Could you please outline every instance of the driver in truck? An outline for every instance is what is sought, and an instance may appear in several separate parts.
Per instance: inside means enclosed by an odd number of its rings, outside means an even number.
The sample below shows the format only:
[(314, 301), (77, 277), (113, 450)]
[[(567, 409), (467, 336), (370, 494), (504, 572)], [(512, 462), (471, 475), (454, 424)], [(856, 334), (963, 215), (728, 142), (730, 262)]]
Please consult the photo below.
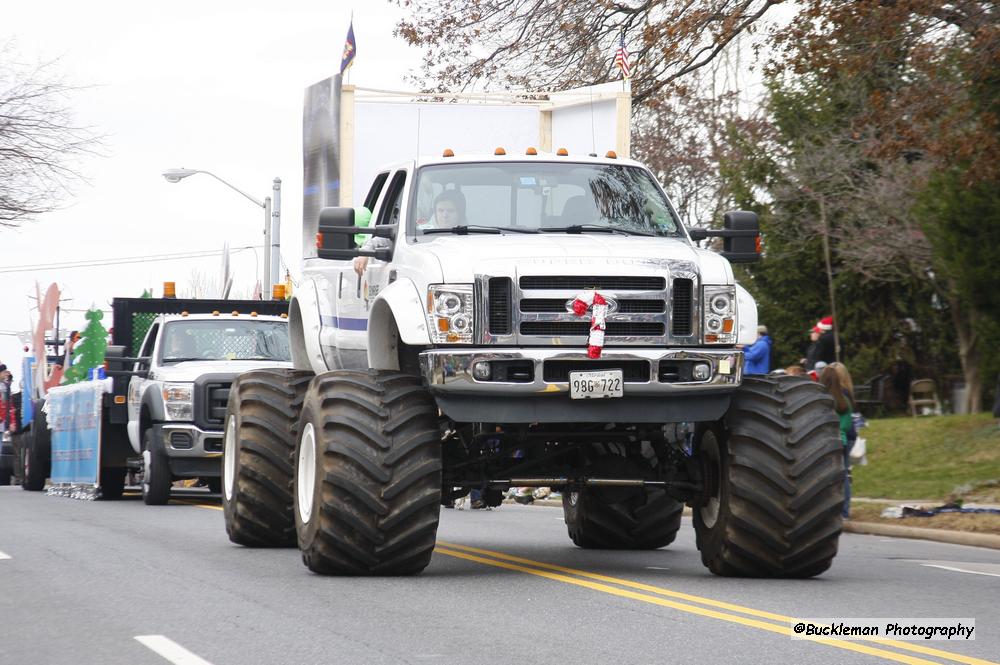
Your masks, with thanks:
[(444, 191), (436, 197), (434, 204), (434, 217), (423, 224), (417, 219), (417, 230), (440, 228), (448, 228), (461, 225), (466, 223), (466, 199), (459, 190), (450, 189)]
[(194, 339), (189, 335), (183, 332), (173, 330), (173, 334), (168, 334), (163, 355), (163, 360), (168, 361), (179, 359), (190, 359), (196, 356), (197, 352)]
[[(418, 218), (417, 222), (417, 229), (422, 231), (427, 229), (448, 228), (461, 225), (466, 223), (466, 201), (464, 196), (459, 190), (449, 189), (440, 193), (434, 200), (434, 216), (423, 223)], [(357, 274), (362, 275), (368, 266), (368, 257), (355, 257), (354, 262), (354, 269)], [(368, 250), (379, 247), (373, 235), (361, 248)]]

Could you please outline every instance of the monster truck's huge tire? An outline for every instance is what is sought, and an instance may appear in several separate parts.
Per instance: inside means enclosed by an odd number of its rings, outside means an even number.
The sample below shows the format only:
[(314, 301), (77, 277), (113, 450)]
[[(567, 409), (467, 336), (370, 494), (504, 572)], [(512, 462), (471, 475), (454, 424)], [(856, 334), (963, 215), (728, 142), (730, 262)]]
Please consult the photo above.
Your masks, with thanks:
[(142, 488), (142, 497), (145, 505), (164, 505), (169, 501), (172, 483), (173, 479), (167, 456), (163, 449), (163, 444), (155, 434), (154, 429), (150, 426), (143, 435), (143, 452), (144, 470)]
[[(579, 491), (565, 493), (563, 501), (564, 517), (570, 538), (577, 546), (588, 549), (657, 549), (669, 545), (675, 538), (680, 525), (683, 505), (668, 495), (664, 489), (608, 487), (590, 487)], [(652, 472), (650, 461), (644, 458), (627, 458), (604, 446), (600, 446), (603, 452), (591, 461), (591, 473), (596, 476), (625, 478), (634, 477), (648, 477)]]
[(232, 385), (225, 421), (222, 479), (209, 479), (209, 488), (214, 492), (213, 481), (220, 481), (226, 529), (231, 542), (254, 547), (279, 547), (294, 546), (296, 542), (293, 503), (294, 458), (299, 418), (305, 393), (313, 376), (313, 372), (291, 369), (265, 369), (241, 374)]
[(315, 376), (304, 401), (296, 456), (295, 517), (299, 545), (305, 565), (316, 573), (350, 575), (401, 575), (418, 573), (430, 563), (440, 514), (442, 467), (437, 406), (418, 378), (397, 372), (338, 370)]
[(22, 488), (29, 491), (42, 491), (45, 487), (46, 481), (50, 473), (51, 465), (51, 432), (48, 428), (46, 414), (42, 409), (44, 402), (40, 401), (34, 407), (34, 415), (24, 455), (25, 465), (22, 475)]
[(694, 508), (696, 536), (703, 563), (716, 575), (730, 576), (806, 578), (827, 570), (836, 554), (842, 522), (844, 464), (837, 417), (832, 400), (819, 384), (799, 377), (766, 378), (750, 376), (734, 394), (731, 406), (721, 423), (703, 429), (699, 439), (699, 454), (703, 462), (706, 490), (704, 503)]

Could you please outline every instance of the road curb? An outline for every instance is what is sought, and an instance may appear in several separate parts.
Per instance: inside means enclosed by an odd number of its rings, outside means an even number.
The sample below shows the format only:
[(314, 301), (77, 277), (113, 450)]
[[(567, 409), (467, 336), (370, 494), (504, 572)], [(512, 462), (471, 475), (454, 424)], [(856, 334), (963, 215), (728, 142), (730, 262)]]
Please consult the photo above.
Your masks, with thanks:
[(1000, 535), (986, 534), (949, 530), (917, 527), (889, 524), (866, 522), (846, 521), (843, 525), (844, 531), (853, 533), (928, 540), (953, 544), (975, 546), (996, 549), (1000, 549)]

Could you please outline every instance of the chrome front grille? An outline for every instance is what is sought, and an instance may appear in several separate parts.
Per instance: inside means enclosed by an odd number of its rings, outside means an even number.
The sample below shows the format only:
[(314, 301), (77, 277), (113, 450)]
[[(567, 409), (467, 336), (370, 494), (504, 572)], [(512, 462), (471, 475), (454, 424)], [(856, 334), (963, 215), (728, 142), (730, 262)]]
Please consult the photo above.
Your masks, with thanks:
[(548, 346), (553, 345), (586, 346), (590, 316), (577, 317), (571, 310), (570, 304), (584, 290), (595, 289), (616, 302), (607, 319), (605, 341), (606, 347), (638, 346), (695, 345), (700, 337), (697, 314), (699, 310), (697, 273), (690, 262), (673, 262), (662, 270), (668, 275), (523, 275), (514, 280), (506, 277), (477, 276), (477, 296), (481, 318), (477, 325), (478, 341), (483, 344)]
[(624, 291), (659, 291), (665, 288), (666, 278), (657, 276), (642, 276), (634, 277), (613, 275), (595, 276), (577, 276), (524, 276), (519, 279), (519, 286), (523, 290), (560, 289), (571, 289), (578, 291), (589, 289)]

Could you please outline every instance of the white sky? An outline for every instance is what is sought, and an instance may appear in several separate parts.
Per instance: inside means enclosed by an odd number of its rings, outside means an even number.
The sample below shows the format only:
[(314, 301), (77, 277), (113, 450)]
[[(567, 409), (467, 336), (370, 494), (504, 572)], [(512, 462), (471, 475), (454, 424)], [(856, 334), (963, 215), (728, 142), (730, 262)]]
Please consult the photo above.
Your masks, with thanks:
[[(282, 253), (294, 276), (299, 271), (302, 189), (301, 118), (304, 88), (337, 72), (352, 10), (358, 51), (350, 80), (373, 88), (408, 89), (404, 78), (419, 61), (419, 53), (391, 35), (401, 10), (383, 0), (268, 2), (257, 0), (177, 0), (162, 3), (53, 1), (5, 3), (0, 43), (13, 38), (22, 61), (61, 59), (54, 71), (63, 71), (72, 84), (94, 86), (72, 99), (77, 122), (106, 135), (106, 157), (89, 159), (83, 169), (91, 182), (78, 186), (68, 206), (18, 230), (0, 229), (0, 268), (28, 264), (220, 249), (227, 240), (233, 247), (263, 244), (263, 210), (209, 176), (198, 174), (173, 185), (159, 175), (167, 168), (184, 167), (211, 171), (258, 199), (270, 196), (273, 177), (282, 178)], [(219, 257), (177, 261), (0, 274), (0, 331), (27, 331), (36, 280), (43, 290), (54, 280), (62, 287), (65, 308), (107, 307), (114, 296), (139, 296), (147, 286), (159, 297), (163, 281), (175, 281), (181, 294), (196, 271), (216, 282), (222, 265)], [(235, 295), (248, 295), (264, 263), (260, 249), (260, 268), (250, 250), (231, 256)], [(21, 343), (14, 337), (0, 334), (0, 359), (20, 378)], [(83, 328), (83, 312), (64, 312), (63, 328)]]

